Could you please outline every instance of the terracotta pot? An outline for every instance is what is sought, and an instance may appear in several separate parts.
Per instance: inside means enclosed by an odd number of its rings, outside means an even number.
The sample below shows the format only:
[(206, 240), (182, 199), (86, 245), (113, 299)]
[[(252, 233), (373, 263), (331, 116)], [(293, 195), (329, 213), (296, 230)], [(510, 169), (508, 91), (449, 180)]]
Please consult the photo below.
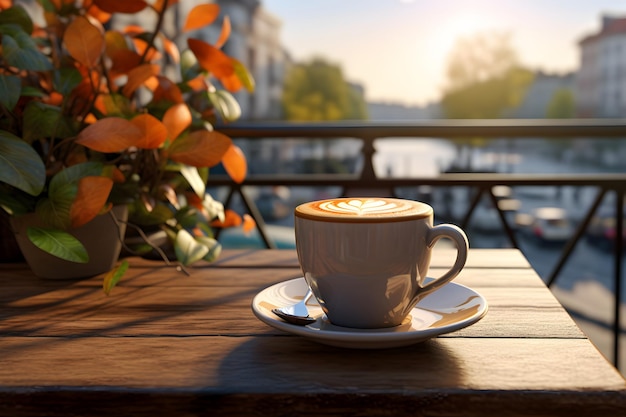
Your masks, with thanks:
[[(67, 261), (54, 256), (38, 248), (28, 239), (26, 231), (28, 227), (37, 225), (37, 217), (33, 214), (11, 217), (10, 221), (17, 241), (26, 261), (34, 274), (41, 278), (56, 279), (84, 278), (94, 276), (108, 271), (114, 267), (119, 257), (125, 232), (128, 210), (126, 206), (115, 206), (110, 213), (98, 216), (90, 222), (80, 227), (67, 231), (84, 244), (89, 256), (89, 262), (84, 264)], [(118, 222), (111, 218), (111, 214), (115, 216)]]

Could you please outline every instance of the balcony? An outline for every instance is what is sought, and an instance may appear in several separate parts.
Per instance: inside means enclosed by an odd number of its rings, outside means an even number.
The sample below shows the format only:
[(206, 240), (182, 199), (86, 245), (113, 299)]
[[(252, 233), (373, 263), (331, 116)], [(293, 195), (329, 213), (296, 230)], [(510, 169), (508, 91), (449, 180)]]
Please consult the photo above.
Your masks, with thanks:
[[(257, 221), (259, 237), (265, 247), (274, 248), (276, 244), (268, 232), (267, 223), (255, 201), (255, 191), (262, 187), (317, 188), (343, 195), (384, 195), (425, 200), (435, 206), (436, 220), (455, 222), (468, 231), (470, 243), (485, 247), (502, 246), (520, 248), (546, 283), (562, 301), (584, 330), (598, 328), (603, 333), (610, 332), (610, 339), (598, 337), (595, 342), (607, 357), (619, 368), (621, 359), (626, 353), (620, 342), (625, 332), (622, 322), (624, 297), (622, 256), (624, 248), (623, 239), (614, 239), (607, 251), (600, 255), (594, 252), (597, 245), (586, 239), (600, 212), (609, 211), (614, 236), (624, 235), (623, 217), (614, 213), (625, 213), (623, 204), (626, 185), (626, 172), (618, 161), (611, 170), (575, 169), (571, 172), (552, 172), (548, 169), (519, 171), (503, 168), (470, 170), (446, 169), (433, 175), (416, 175), (405, 172), (381, 172), (377, 150), (390, 140), (430, 141), (434, 139), (448, 141), (449, 146), (471, 137), (496, 141), (506, 155), (512, 148), (548, 147), (559, 141), (571, 145), (583, 139), (616, 146), (626, 135), (626, 121), (603, 119), (551, 120), (443, 120), (414, 123), (392, 123), (270, 124), (264, 123), (223, 126), (220, 130), (238, 141), (247, 149), (259, 148), (266, 141), (286, 145), (295, 141), (328, 144), (339, 139), (349, 139), (357, 142), (358, 154), (353, 169), (343, 173), (305, 173), (283, 172), (279, 160), (272, 161), (276, 171), (259, 174), (254, 172), (255, 157), (248, 156), (252, 172), (243, 184), (233, 184), (225, 176), (214, 175), (209, 182), (226, 194), (226, 205), (248, 211)], [(535, 233), (523, 224), (524, 213), (519, 210), (519, 199), (533, 200), (537, 206), (549, 205), (562, 190), (568, 190), (569, 199), (561, 200), (561, 206), (569, 212), (574, 227), (563, 242), (545, 247), (537, 242)], [(600, 313), (592, 310), (592, 304), (607, 304), (599, 298), (591, 304), (578, 300), (570, 301), (570, 292), (561, 289), (571, 285), (571, 272), (581, 261), (604, 279), (603, 289), (611, 296), (610, 309)], [(441, 204), (454, 195), (454, 213), (447, 213)], [(487, 208), (493, 216), (486, 220), (489, 228), (478, 226)], [(578, 199), (583, 190), (587, 198), (582, 201)]]

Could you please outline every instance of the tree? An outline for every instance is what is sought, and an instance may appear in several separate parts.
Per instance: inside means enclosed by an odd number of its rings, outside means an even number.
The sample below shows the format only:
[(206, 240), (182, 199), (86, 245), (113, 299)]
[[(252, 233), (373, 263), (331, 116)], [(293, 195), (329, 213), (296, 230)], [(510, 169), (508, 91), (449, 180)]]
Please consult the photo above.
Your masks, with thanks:
[(563, 88), (555, 91), (548, 105), (546, 113), (546, 118), (570, 118), (574, 117), (574, 97), (572, 91), (566, 88)]
[(366, 119), (366, 106), (362, 93), (345, 80), (341, 68), (337, 65), (331, 64), (320, 58), (314, 58), (310, 62), (298, 64), (287, 74), (284, 85), (282, 101), (285, 119), (292, 121), (327, 121), (353, 119)]
[(442, 105), (447, 118), (499, 118), (504, 111), (519, 104), (523, 98), (527, 88), (533, 80), (532, 72), (521, 67), (518, 63), (517, 55), (510, 42), (510, 35), (503, 33), (480, 33), (467, 38), (462, 38), (457, 41), (449, 57), (447, 70), (448, 86), (444, 91)]
[[(461, 39), (456, 43), (449, 57), (447, 72), (448, 86), (444, 91), (441, 104), (446, 118), (471, 119), (482, 119), (499, 118), (506, 110), (519, 105), (534, 77), (532, 72), (521, 67), (518, 63), (517, 55), (510, 42), (510, 36), (505, 33), (484, 33)], [(466, 159), (456, 167), (465, 170), (471, 169), (471, 149), (487, 144), (484, 138), (466, 138), (457, 140), (458, 159)]]

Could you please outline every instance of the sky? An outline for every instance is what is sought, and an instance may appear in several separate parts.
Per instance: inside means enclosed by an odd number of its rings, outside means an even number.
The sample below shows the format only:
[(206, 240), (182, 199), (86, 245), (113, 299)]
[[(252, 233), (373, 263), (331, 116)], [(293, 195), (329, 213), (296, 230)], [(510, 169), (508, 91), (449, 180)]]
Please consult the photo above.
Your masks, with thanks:
[(626, 17), (626, 2), (615, 0), (343, 0), (261, 0), (264, 8), (282, 21), (281, 37), (283, 44), (296, 61), (305, 61), (315, 57), (324, 57), (327, 61), (340, 65), (346, 79), (364, 85), (366, 100), (411, 105), (424, 105), (438, 100), (446, 84), (446, 67), (449, 54), (457, 39), (479, 33), (497, 32), (510, 34), (512, 45), (522, 65), (552, 73), (563, 73), (576, 70), (579, 64), (578, 40), (601, 29), (601, 15), (606, 14)]

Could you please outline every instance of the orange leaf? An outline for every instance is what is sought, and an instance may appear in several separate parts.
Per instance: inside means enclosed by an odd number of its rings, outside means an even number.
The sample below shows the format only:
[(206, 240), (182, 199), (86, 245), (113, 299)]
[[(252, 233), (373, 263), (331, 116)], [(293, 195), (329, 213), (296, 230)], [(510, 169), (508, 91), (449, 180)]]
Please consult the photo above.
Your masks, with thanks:
[(176, 139), (185, 129), (191, 125), (192, 117), (190, 110), (186, 104), (181, 103), (170, 107), (165, 113), (163, 119), (163, 124), (166, 126), (170, 140)]
[(211, 167), (218, 164), (232, 143), (231, 139), (225, 135), (215, 131), (200, 130), (179, 138), (170, 145), (169, 152), (169, 156), (171, 160), (197, 167)]
[(222, 77), (218, 77), (225, 89), (231, 92), (237, 92), (244, 86), (240, 79), (236, 73), (233, 73), (228, 76)]
[(168, 132), (166, 126), (159, 120), (155, 117), (149, 114), (142, 114), (135, 117), (130, 122), (142, 130), (143, 136), (141, 142), (136, 144), (136, 146), (141, 149), (157, 149), (164, 143), (167, 138)]
[(241, 216), (231, 209), (227, 209), (224, 213), (225, 214), (225, 218), (223, 222), (218, 220), (214, 220), (211, 224), (212, 227), (219, 227), (223, 228), (240, 226), (242, 224), (242, 220)]
[(116, 152), (122, 151), (132, 146), (135, 146), (143, 140), (143, 134), (142, 130), (128, 120), (118, 117), (108, 117), (97, 121), (97, 122), (88, 126), (78, 134), (76, 142), (90, 149), (105, 153)]
[(72, 21), (67, 28), (64, 35), (63, 41), (71, 56), (79, 62), (89, 68), (95, 67), (98, 63), (105, 44), (103, 34), (84, 17), (80, 16)]
[(187, 44), (198, 60), (198, 62), (203, 69), (210, 72), (219, 78), (226, 77), (234, 74), (234, 66), (230, 57), (218, 49), (207, 43), (197, 39), (193, 39), (189, 38)]
[(127, 82), (122, 91), (124, 95), (128, 97), (138, 88), (150, 78), (157, 75), (159, 72), (159, 66), (152, 64), (143, 64), (131, 70), (128, 74), (128, 78)]
[(179, 63), (180, 61), (180, 53), (176, 44), (169, 39), (164, 36), (160, 36), (163, 43), (163, 47), (166, 53), (171, 57), (173, 62), (175, 63)]
[(247, 162), (244, 154), (240, 148), (232, 143), (222, 158), (222, 163), (226, 171), (233, 181), (239, 184), (242, 183), (246, 176), (247, 170)]
[(229, 38), (231, 31), (231, 25), (230, 20), (228, 16), (224, 16), (223, 23), (220, 35), (218, 39), (215, 44), (216, 49), (217, 48), (221, 48), (227, 40)]
[(128, 49), (124, 50), (118, 50), (113, 52), (109, 55), (112, 61), (111, 74), (115, 76), (123, 74), (126, 74), (141, 64), (141, 59), (140, 55), (133, 51)]
[(213, 23), (218, 16), (220, 9), (218, 5), (213, 3), (208, 4), (203, 4), (195, 6), (189, 13), (183, 28), (183, 31), (188, 31), (198, 29)]
[(252, 216), (251, 216), (247, 213), (243, 215), (243, 232), (246, 234), (250, 233), (256, 226), (256, 223)]
[(185, 102), (181, 91), (178, 85), (168, 78), (164, 76), (158, 76), (153, 79), (156, 81), (156, 85), (153, 90), (153, 101), (157, 102), (161, 100), (169, 101), (173, 103), (180, 103)]
[(94, 4), (103, 11), (110, 13), (135, 13), (140, 11), (147, 7), (147, 3), (143, 0), (93, 0)]
[(103, 11), (101, 9), (94, 5), (92, 0), (84, 0), (84, 6), (87, 10), (88, 15), (90, 15), (103, 24), (109, 21), (111, 17), (111, 14)]
[(71, 227), (80, 227), (94, 218), (104, 207), (108, 198), (113, 185), (113, 179), (99, 176), (89, 176), (81, 179), (78, 184), (78, 192), (70, 210)]
[(201, 74), (186, 82), (188, 87), (192, 89), (192, 90), (197, 92), (199, 91), (203, 91), (207, 90), (208, 87), (205, 78), (202, 74)]

